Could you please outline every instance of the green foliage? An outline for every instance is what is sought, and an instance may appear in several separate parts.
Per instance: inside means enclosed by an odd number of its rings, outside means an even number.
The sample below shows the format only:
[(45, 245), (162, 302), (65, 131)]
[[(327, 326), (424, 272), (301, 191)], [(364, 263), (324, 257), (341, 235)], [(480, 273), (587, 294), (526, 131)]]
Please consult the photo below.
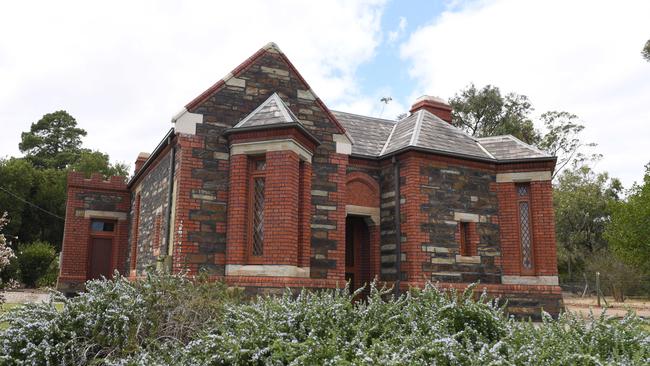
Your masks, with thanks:
[(111, 164), (108, 155), (97, 151), (91, 151), (84, 148), (80, 153), (76, 162), (72, 166), (72, 170), (82, 172), (88, 177), (93, 173), (99, 173), (107, 177), (115, 175), (122, 176), (128, 176), (128, 166), (121, 163)]
[(643, 49), (642, 51), (642, 55), (645, 60), (649, 62), (650, 62), (650, 40), (648, 40), (645, 44)]
[(23, 132), (19, 146), (21, 152), (25, 153), (27, 158), (38, 168), (45, 168), (64, 169), (76, 161), (81, 147), (81, 137), (86, 136), (86, 131), (77, 127), (77, 123), (75, 119), (65, 111), (62, 110), (44, 115), (40, 120), (32, 124), (29, 132)]
[(597, 174), (586, 165), (581, 165), (565, 171), (560, 175), (554, 189), (553, 196), (556, 220), (556, 236), (558, 248), (558, 259), (560, 270), (566, 273), (569, 281), (578, 278), (582, 280), (582, 276), (578, 276), (584, 269), (585, 259), (597, 252), (607, 248), (607, 242), (604, 237), (605, 226), (609, 220), (612, 203), (618, 200), (622, 189), (620, 181), (616, 179), (610, 179), (606, 172)]
[(251, 302), (243, 302), (219, 283), (193, 282), (181, 276), (151, 275), (132, 283), (119, 276), (110, 281), (91, 281), (86, 292), (73, 299), (56, 297), (51, 301), (61, 301), (65, 306), (58, 312), (53, 303), (33, 304), (11, 310), (0, 319), (8, 323), (8, 328), (0, 333), (1, 363), (8, 365), (35, 364), (182, 365), (374, 365), (436, 364), (441, 365), (594, 365), (613, 364), (644, 365), (650, 361), (650, 334), (643, 329), (643, 321), (631, 315), (622, 320), (594, 317), (584, 320), (566, 314), (556, 321), (545, 315), (543, 324), (535, 325), (506, 318), (501, 309), (483, 295), (478, 301), (473, 300), (472, 287), (463, 293), (440, 291), (431, 285), (395, 298), (385, 289), (372, 288), (368, 301), (355, 301), (347, 289), (292, 293), (286, 292), (284, 296), (259, 298)]
[(63, 234), (66, 193), (66, 172), (53, 169), (37, 169), (26, 159), (11, 158), (4, 160), (0, 160), (0, 208), (5, 209), (12, 219), (7, 228), (7, 233), (14, 244), (19, 242), (46, 241), (51, 243), (59, 250)]
[(50, 244), (46, 242), (35, 242), (20, 247), (17, 254), (21, 279), (24, 284), (30, 287), (35, 287), (38, 280), (47, 274), (49, 268), (56, 257), (56, 253), (54, 247)]
[(472, 84), (449, 100), (452, 110), (452, 123), (456, 126), (463, 129), (471, 135), (480, 137), (510, 134), (530, 144), (535, 144), (539, 141), (540, 137), (534, 126), (530, 115), (534, 109), (526, 96), (513, 93), (502, 96), (498, 87), (488, 85), (479, 90)]
[(634, 266), (648, 275), (650, 275), (650, 164), (647, 164), (646, 169), (642, 185), (635, 184), (630, 191), (625, 201), (615, 202), (612, 206), (611, 222), (607, 225), (605, 236), (609, 242), (613, 251), (628, 263)]
[(580, 153), (580, 149), (584, 146), (589, 147), (597, 146), (593, 143), (585, 143), (580, 140), (579, 134), (585, 127), (577, 122), (578, 118), (576, 115), (567, 112), (549, 111), (540, 116), (546, 128), (547, 132), (539, 142), (538, 146), (550, 154), (558, 157), (554, 174), (558, 174), (570, 163), (579, 165), (590, 159), (596, 159), (600, 156), (594, 155), (588, 157)]
[(57, 258), (51, 262), (46, 271), (41, 277), (37, 279), (36, 283), (36, 287), (40, 288), (49, 287), (53, 288), (56, 285), (59, 273), (59, 264)]

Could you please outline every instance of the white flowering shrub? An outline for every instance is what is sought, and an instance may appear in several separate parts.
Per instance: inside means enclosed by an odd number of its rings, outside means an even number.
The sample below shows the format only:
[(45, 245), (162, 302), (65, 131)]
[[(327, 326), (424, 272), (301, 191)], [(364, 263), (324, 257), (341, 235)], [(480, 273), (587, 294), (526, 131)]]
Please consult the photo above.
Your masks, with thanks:
[(650, 365), (650, 335), (643, 320), (631, 315), (622, 320), (599, 316), (584, 320), (565, 314), (558, 321), (545, 316), (543, 322), (535, 324), (508, 319), (500, 308), (484, 294), (477, 302), (472, 298), (472, 287), (462, 293), (440, 290), (431, 285), (395, 298), (385, 289), (372, 288), (367, 301), (354, 301), (347, 289), (302, 292), (296, 295), (288, 291), (282, 297), (264, 297), (245, 303), (221, 285), (190, 281), (181, 276), (153, 275), (133, 284), (119, 277), (110, 281), (96, 281), (89, 284), (87, 292), (71, 300), (55, 299), (64, 303), (64, 309), (58, 312), (53, 303), (26, 306), (4, 315), (0, 320), (8, 323), (8, 328), (0, 333), (0, 364), (5, 365), (104, 365), (427, 365)]
[[(9, 246), (3, 231), (9, 221), (6, 211), (0, 217), (0, 272), (4, 268), (9, 265), (12, 258), (15, 258), (15, 255), (13, 251)], [(0, 277), (0, 291), (8, 287), (12, 287), (10, 283), (4, 283)], [(4, 298), (0, 292), (0, 304), (4, 303)]]

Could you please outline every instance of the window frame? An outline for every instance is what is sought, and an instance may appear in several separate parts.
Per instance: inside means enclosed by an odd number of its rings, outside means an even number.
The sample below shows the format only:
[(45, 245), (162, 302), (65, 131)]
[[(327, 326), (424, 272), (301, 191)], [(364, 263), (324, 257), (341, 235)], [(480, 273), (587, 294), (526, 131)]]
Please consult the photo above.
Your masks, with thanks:
[(475, 255), (472, 250), (470, 228), (471, 223), (467, 221), (458, 221), (459, 245), (459, 255), (465, 257), (470, 257)]
[[(264, 203), (263, 210), (265, 210), (266, 202), (266, 166), (267, 164), (265, 155), (260, 155), (258, 156), (249, 156), (248, 163), (249, 163), (248, 186), (248, 193), (247, 228), (247, 256), (249, 262), (261, 261), (264, 257), (264, 236), (262, 236), (262, 241), (261, 245), (262, 251), (259, 255), (254, 254), (254, 227), (255, 185), (256, 179), (264, 179)], [(258, 164), (262, 161), (264, 165), (260, 170)], [(263, 227), (262, 235), (264, 235), (264, 225)]]
[[(530, 182), (520, 182), (515, 184), (516, 208), (519, 251), (519, 266), (522, 275), (535, 275), (536, 270), (534, 237), (533, 232), (532, 208), (531, 191), (531, 186)], [(527, 213), (529, 238), (530, 252), (530, 258), (531, 266), (529, 268), (524, 265), (524, 250), (522, 230), (522, 221), (521, 204), (523, 203), (527, 203)], [(526, 194), (520, 194), (520, 187), (526, 187)]]

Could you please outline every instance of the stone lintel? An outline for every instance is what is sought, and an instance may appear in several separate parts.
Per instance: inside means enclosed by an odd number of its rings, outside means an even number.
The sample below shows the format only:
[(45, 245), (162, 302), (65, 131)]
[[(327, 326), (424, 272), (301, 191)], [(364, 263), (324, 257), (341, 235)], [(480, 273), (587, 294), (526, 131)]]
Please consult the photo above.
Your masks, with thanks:
[(472, 264), (480, 264), (481, 262), (481, 257), (479, 256), (468, 256), (456, 255), (455, 259), (457, 263)]
[(551, 171), (538, 171), (534, 172), (521, 172), (501, 173), (497, 173), (496, 178), (497, 183), (514, 182), (519, 182), (542, 181), (551, 181), (552, 177)]
[(310, 278), (310, 267), (300, 267), (289, 265), (250, 265), (228, 264), (225, 268), (225, 276), (248, 276), (271, 277), (293, 277)]
[(125, 212), (108, 211), (90, 210), (83, 210), (83, 217), (87, 219), (91, 218), (94, 219), (103, 219), (126, 220), (127, 218), (127, 213)]
[(559, 285), (559, 281), (557, 276), (528, 276), (506, 275), (502, 275), (502, 284), (529, 285), (542, 285), (555, 286)]
[(380, 208), (376, 207), (371, 207), (352, 205), (346, 205), (346, 214), (350, 215), (354, 215), (365, 216), (369, 217), (375, 225), (380, 225)]
[(241, 155), (239, 154), (251, 155), (265, 153), (271, 151), (293, 151), (304, 161), (311, 163), (312, 159), (312, 153), (293, 139), (282, 139), (278, 140), (258, 141), (252, 142), (238, 143), (232, 144), (230, 154), (233, 155)]
[(476, 214), (461, 212), (454, 212), (454, 219), (455, 221), (466, 222), (479, 222), (479, 216), (480, 215)]

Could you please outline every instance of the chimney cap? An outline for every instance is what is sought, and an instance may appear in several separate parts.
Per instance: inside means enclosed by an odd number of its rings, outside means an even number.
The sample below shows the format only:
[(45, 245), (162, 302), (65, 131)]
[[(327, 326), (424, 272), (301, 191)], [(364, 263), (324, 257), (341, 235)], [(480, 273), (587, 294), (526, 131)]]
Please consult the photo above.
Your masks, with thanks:
[(425, 95), (421, 96), (415, 100), (414, 105), (419, 103), (422, 102), (432, 102), (440, 104), (448, 105), (446, 101), (441, 98), (437, 96)]
[(151, 154), (147, 152), (140, 152), (138, 155), (137, 159), (139, 160), (142, 159), (147, 159), (149, 158)]
[(435, 115), (444, 121), (451, 123), (452, 119), (451, 113), (453, 108), (448, 104), (441, 98), (434, 96), (424, 95), (416, 99), (415, 103), (411, 106), (410, 113), (414, 113), (420, 110), (425, 110)]

